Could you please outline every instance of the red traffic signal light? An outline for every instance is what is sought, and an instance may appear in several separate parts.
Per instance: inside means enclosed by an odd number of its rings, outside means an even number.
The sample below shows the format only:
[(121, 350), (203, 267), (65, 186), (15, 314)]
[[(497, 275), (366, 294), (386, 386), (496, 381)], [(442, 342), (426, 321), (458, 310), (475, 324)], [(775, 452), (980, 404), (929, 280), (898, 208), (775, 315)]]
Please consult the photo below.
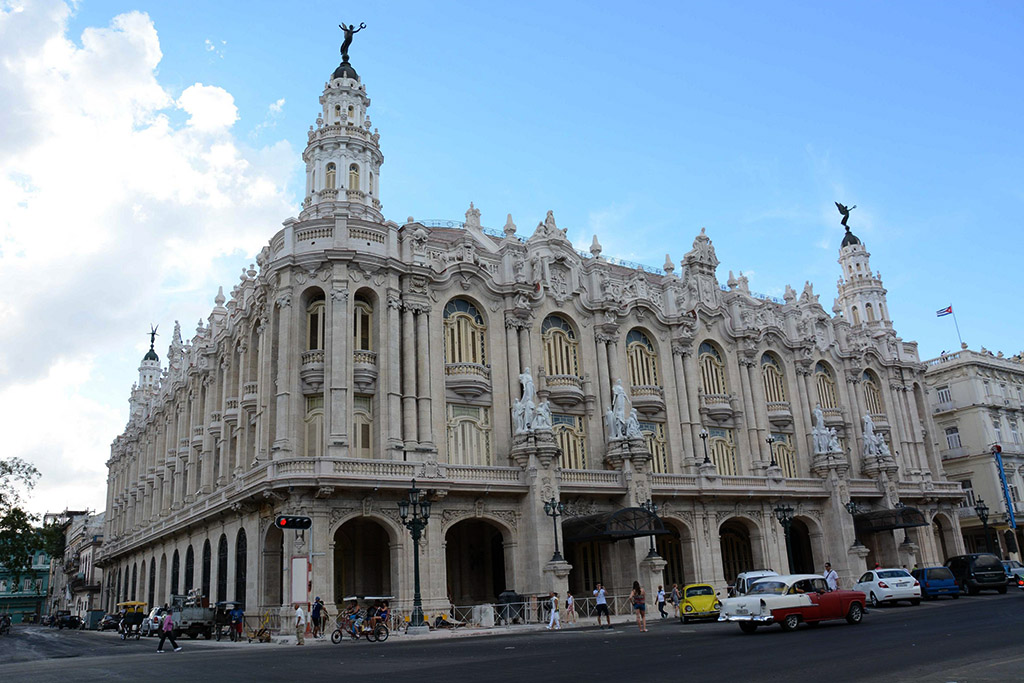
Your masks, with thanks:
[(278, 515), (275, 521), (275, 525), (281, 529), (287, 529), (302, 530), (311, 528), (312, 524), (312, 519), (306, 516), (284, 515)]

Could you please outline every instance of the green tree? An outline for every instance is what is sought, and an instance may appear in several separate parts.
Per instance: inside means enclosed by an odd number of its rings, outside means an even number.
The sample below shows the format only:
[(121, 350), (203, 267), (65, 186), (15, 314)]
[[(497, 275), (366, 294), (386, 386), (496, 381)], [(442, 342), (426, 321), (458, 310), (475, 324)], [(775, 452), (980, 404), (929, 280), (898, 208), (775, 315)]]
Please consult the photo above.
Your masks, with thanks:
[(0, 564), (10, 572), (16, 582), (26, 573), (34, 574), (31, 569), (31, 554), (40, 547), (42, 540), (34, 524), (37, 518), (21, 507), (24, 497), (34, 486), (39, 477), (39, 471), (29, 463), (19, 458), (11, 457), (0, 461)]

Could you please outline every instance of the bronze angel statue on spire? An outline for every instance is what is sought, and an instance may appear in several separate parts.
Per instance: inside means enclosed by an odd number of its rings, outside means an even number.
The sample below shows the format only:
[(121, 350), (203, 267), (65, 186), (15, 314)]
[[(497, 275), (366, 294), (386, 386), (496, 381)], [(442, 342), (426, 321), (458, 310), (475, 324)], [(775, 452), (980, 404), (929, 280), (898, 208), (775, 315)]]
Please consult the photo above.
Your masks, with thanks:
[(347, 26), (344, 24), (340, 24), (339, 27), (344, 33), (344, 39), (341, 48), (341, 53), (343, 62), (348, 62), (349, 60), (348, 50), (352, 42), (354, 34), (367, 27), (362, 21), (357, 29), (353, 24)]
[(856, 208), (856, 205), (849, 207), (849, 208), (839, 202), (835, 202), (838, 209), (842, 216), (841, 224), (843, 227), (848, 229), (847, 221), (849, 217), (850, 211)]

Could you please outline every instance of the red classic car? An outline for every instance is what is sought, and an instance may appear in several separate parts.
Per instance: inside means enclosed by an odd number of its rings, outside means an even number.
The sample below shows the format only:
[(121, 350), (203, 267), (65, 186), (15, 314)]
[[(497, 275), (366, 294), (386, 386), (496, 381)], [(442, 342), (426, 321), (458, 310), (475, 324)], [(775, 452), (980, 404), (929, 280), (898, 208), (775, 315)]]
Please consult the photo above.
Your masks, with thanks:
[(744, 633), (753, 633), (759, 625), (770, 625), (777, 622), (785, 631), (793, 630), (802, 622), (814, 623), (827, 620), (845, 618), (849, 624), (858, 624), (862, 619), (866, 597), (863, 592), (845, 590), (829, 591), (825, 580), (821, 575), (803, 574), (770, 577), (757, 581), (744, 597), (724, 599), (720, 612), (719, 621), (737, 622)]

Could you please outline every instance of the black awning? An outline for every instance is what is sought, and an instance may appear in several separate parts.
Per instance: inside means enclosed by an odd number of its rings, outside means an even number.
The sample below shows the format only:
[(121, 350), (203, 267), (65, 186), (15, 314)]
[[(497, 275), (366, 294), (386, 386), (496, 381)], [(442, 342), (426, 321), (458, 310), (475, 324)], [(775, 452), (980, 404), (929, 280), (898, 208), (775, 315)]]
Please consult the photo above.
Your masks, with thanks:
[(878, 510), (858, 514), (854, 516), (856, 530), (861, 533), (872, 533), (897, 529), (924, 526), (929, 526), (922, 513), (919, 509), (908, 507)]
[(569, 542), (600, 541), (612, 541), (647, 536), (669, 534), (662, 521), (658, 516), (640, 507), (629, 507), (612, 512), (602, 513), (569, 519), (563, 523), (564, 541)]

